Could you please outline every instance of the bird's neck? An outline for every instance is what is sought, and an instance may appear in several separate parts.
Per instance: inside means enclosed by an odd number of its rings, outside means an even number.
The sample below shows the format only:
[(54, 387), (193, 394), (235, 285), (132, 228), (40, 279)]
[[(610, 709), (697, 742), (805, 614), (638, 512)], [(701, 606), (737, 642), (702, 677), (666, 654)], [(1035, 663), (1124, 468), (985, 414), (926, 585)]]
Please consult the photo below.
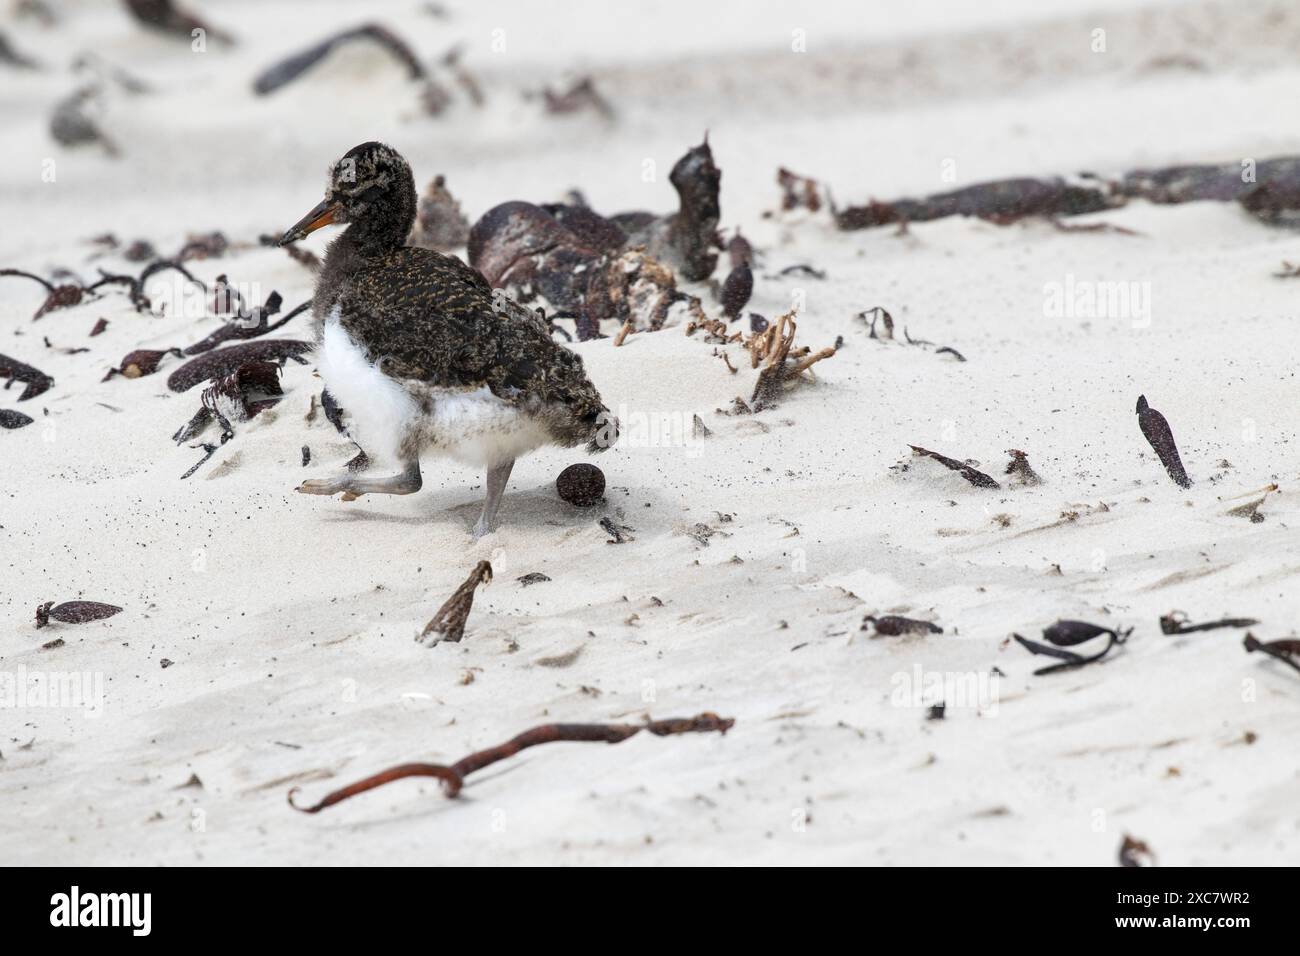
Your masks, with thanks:
[(368, 210), (365, 216), (351, 223), (337, 242), (355, 256), (365, 259), (380, 258), (405, 246), (416, 217), (417, 200), (413, 187), (408, 190), (400, 190)]

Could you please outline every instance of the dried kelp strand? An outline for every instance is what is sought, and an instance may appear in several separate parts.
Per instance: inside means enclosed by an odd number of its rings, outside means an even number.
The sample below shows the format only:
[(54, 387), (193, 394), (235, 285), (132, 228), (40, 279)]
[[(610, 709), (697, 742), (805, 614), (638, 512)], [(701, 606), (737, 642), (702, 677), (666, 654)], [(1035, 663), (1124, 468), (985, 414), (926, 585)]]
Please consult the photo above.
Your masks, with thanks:
[(213, 27), (186, 11), (177, 7), (171, 0), (125, 0), (126, 5), (131, 14), (141, 23), (150, 28), (191, 42), (196, 29), (230, 46), (235, 42), (231, 36)]
[(121, 607), (98, 602), (77, 600), (59, 604), (55, 606), (54, 602), (45, 602), (36, 608), (36, 627), (41, 628), (47, 626), (52, 620), (64, 623), (77, 624), (108, 618), (122, 611)]
[(879, 617), (872, 615), (866, 615), (863, 620), (861, 630), (867, 630), (874, 627), (875, 636), (901, 636), (913, 634), (943, 633), (943, 628), (929, 621), (914, 619), (896, 615), (887, 615)]
[(743, 264), (752, 266), (754, 259), (753, 248), (747, 239), (737, 229), (735, 234), (726, 247), (733, 270)]
[(134, 307), (138, 313), (144, 313), (152, 310), (152, 302), (144, 292), (141, 280), (136, 277), (124, 274), (111, 274), (100, 268), (100, 279), (86, 289), (90, 292), (96, 292), (101, 288), (108, 285), (124, 285), (128, 287), (128, 294)]
[(340, 434), (347, 434), (342, 418), (344, 410), (337, 402), (327, 388), (321, 391), (321, 405), (327, 419), (336, 429)]
[(957, 472), (971, 484), (977, 487), (996, 489), (1000, 487), (997, 481), (986, 474), (964, 463), (938, 453), (919, 446), (911, 445), (914, 456), (931, 458), (949, 469)]
[(430, 642), (430, 646), (442, 641), (459, 642), (464, 634), (464, 627), (472, 606), (475, 591), (480, 584), (490, 583), (492, 576), (492, 568), (488, 561), (483, 560), (478, 563), (465, 581), (444, 603), (417, 637), (416, 641), (423, 642), (431, 634), (441, 635)]
[(16, 68), (30, 70), (42, 70), (40, 63), (15, 49), (6, 34), (0, 33), (0, 61)]
[(472, 753), (450, 766), (422, 763), (403, 764), (385, 770), (328, 794), (312, 806), (299, 806), (293, 800), (299, 788), (292, 788), (287, 795), (289, 805), (302, 812), (315, 813), (349, 798), (394, 781), (411, 777), (433, 777), (441, 780), (446, 797), (456, 797), (463, 787), (465, 777), (531, 747), (553, 742), (590, 742), (619, 743), (643, 731), (661, 737), (692, 733), (726, 733), (734, 724), (734, 719), (720, 717), (709, 711), (690, 718), (651, 720), (642, 725), (626, 724), (546, 724), (532, 728), (497, 746)]
[(339, 46), (360, 40), (373, 40), (390, 53), (406, 68), (411, 79), (424, 78), (428, 73), (409, 45), (390, 30), (376, 24), (368, 24), (338, 33), (271, 66), (258, 75), (254, 82), (254, 91), (259, 95), (266, 95), (275, 91), (298, 78), (318, 63)]
[(203, 382), (230, 374), (249, 361), (274, 361), (282, 363), (291, 359), (304, 365), (306, 360), (300, 357), (314, 347), (312, 343), (300, 340), (275, 339), (234, 345), (208, 352), (199, 356), (172, 372), (167, 383), (170, 390), (176, 392), (184, 392)]
[(247, 421), (266, 408), (277, 403), (283, 392), (279, 382), (280, 366), (273, 362), (254, 360), (245, 363), (228, 375), (214, 381), (202, 394), (202, 403), (222, 424), (227, 431), (231, 431), (229, 423)]
[[(146, 267), (142, 272), (138, 280), (141, 287), (151, 278), (163, 272), (172, 271), (178, 272), (190, 282), (197, 285), (206, 291), (207, 287), (205, 283), (198, 279), (179, 261), (186, 257), (186, 252), (191, 250), (196, 243), (190, 243), (183, 249), (177, 260), (157, 260)], [(191, 256), (195, 258), (203, 258), (200, 256)]]
[(521, 576), (516, 579), (524, 588), (534, 584), (548, 582), (553, 579), (541, 572), (531, 572)]
[(1118, 854), (1119, 862), (1121, 866), (1129, 868), (1137, 868), (1154, 863), (1154, 853), (1145, 842), (1126, 834), (1123, 838)]
[(1160, 626), (1163, 633), (1169, 635), (1189, 633), (1224, 628), (1245, 628), (1259, 625), (1259, 620), (1248, 618), (1227, 618), (1194, 624), (1187, 623), (1187, 616), (1183, 613), (1176, 610), (1160, 617)]
[(19, 411), (8, 409), (0, 409), (0, 428), (9, 429), (16, 429), (31, 424), (34, 420), (30, 417)]
[(1277, 659), (1300, 672), (1300, 639), (1284, 639), (1262, 642), (1248, 632), (1244, 638), (1243, 645), (1248, 653), (1258, 651)]
[(18, 397), (18, 401), (25, 401), (43, 394), (54, 384), (54, 379), (34, 367), (4, 355), (0, 355), (0, 379), (5, 379), (6, 390), (15, 380), (26, 385), (25, 389)]
[(1162, 463), (1171, 479), (1182, 488), (1189, 488), (1193, 484), (1184, 469), (1168, 422), (1160, 412), (1150, 407), (1144, 395), (1138, 398), (1136, 409), (1141, 430)]
[(1072, 646), (1102, 635), (1108, 635), (1122, 642), (1131, 634), (1132, 628), (1122, 632), (1087, 622), (1074, 620), (1059, 620), (1043, 630), (1042, 636), (1055, 646)]
[(1023, 486), (1036, 486), (1042, 483), (1042, 479), (1030, 465), (1026, 453), (1017, 449), (1011, 449), (1006, 452), (1011, 457), (1003, 473), (1012, 476), (1011, 483)]
[(605, 532), (611, 536), (607, 544), (621, 544), (636, 540), (631, 533), (636, 530), (634, 528), (614, 522), (611, 517), (605, 516), (600, 520), (599, 525)]
[(267, 317), (278, 312), (281, 301), (280, 295), (274, 291), (262, 308), (240, 314), (238, 321), (226, 323), (203, 339), (183, 350), (185, 355), (191, 356), (205, 353), (228, 341), (258, 338), (278, 329), (311, 307), (310, 301), (303, 303), (272, 324), (267, 321)]
[(724, 283), (721, 293), (721, 301), (724, 313), (730, 321), (739, 317), (741, 311), (748, 302), (752, 294), (753, 286), (752, 271), (748, 262), (744, 262), (732, 269)]
[[(201, 447), (204, 451), (203, 457), (184, 473), (180, 476), (181, 480), (185, 480), (191, 476), (218, 451), (221, 446), (220, 444), (204, 443), (196, 447)], [(221, 444), (223, 444), (229, 439), (230, 435), (228, 432), (223, 434)]]
[(1048, 644), (1042, 644), (1025, 638), (1017, 634), (1011, 635), (1014, 639), (1032, 653), (1061, 659), (1063, 663), (1048, 666), (1034, 671), (1034, 675), (1044, 675), (1086, 665), (1103, 659), (1113, 647), (1124, 642), (1112, 633), (1105, 647), (1098, 653), (1088, 657)]

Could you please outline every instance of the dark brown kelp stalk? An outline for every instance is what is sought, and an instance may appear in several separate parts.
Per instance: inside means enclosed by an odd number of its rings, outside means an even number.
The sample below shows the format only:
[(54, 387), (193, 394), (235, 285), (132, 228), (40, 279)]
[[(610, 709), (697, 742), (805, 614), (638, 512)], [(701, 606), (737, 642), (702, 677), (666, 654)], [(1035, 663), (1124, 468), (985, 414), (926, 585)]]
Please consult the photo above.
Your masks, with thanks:
[(1150, 407), (1144, 395), (1140, 395), (1136, 408), (1141, 430), (1164, 466), (1171, 479), (1182, 488), (1189, 488), (1193, 484), (1184, 469), (1168, 422), (1160, 412)]
[(430, 647), (442, 641), (459, 642), (464, 634), (464, 627), (472, 606), (475, 591), (480, 583), (490, 583), (492, 576), (492, 568), (488, 561), (480, 560), (466, 580), (440, 608), (417, 637), (417, 641), (423, 643), (430, 634), (441, 635), (428, 642)]
[(126, 7), (136, 20), (150, 28), (191, 42), (194, 30), (201, 30), (213, 38), (230, 45), (234, 44), (234, 39), (224, 32), (218, 30), (184, 10), (180, 9), (170, 0), (125, 0)]
[(202, 406), (187, 424), (172, 436), (177, 445), (191, 440), (204, 431), (214, 419), (222, 426), (222, 444), (234, 436), (233, 424), (248, 421), (264, 410), (277, 404), (284, 394), (279, 383), (280, 366), (273, 362), (249, 361), (230, 374), (214, 381), (201, 395)]
[(400, 779), (419, 776), (440, 778), (447, 798), (456, 797), (463, 787), (465, 777), (531, 747), (554, 742), (590, 742), (619, 743), (643, 731), (662, 737), (691, 733), (726, 733), (734, 724), (734, 719), (720, 717), (710, 711), (688, 718), (678, 718), (648, 721), (644, 724), (544, 724), (521, 733), (503, 744), (473, 753), (450, 766), (425, 763), (411, 763), (395, 766), (328, 794), (313, 806), (300, 806), (293, 801), (299, 788), (292, 788), (286, 796), (291, 807), (299, 811), (313, 814), (352, 797)]
[[(1123, 632), (1080, 621), (1061, 620), (1043, 630), (1043, 636), (1051, 644), (1042, 644), (1025, 638), (1018, 634), (1011, 634), (1014, 639), (1033, 654), (1049, 656), (1060, 659), (1062, 663), (1040, 668), (1033, 673), (1038, 676), (1075, 668), (1099, 661), (1105, 657), (1114, 646), (1125, 643), (1133, 628)], [(1107, 645), (1099, 652), (1089, 657), (1062, 648), (1084, 642), (1104, 634), (1108, 636)]]
[(226, 323), (203, 339), (183, 349), (185, 355), (191, 356), (205, 353), (228, 341), (258, 338), (278, 329), (310, 308), (310, 301), (301, 304), (274, 323), (269, 322), (268, 317), (278, 313), (282, 300), (278, 293), (272, 292), (263, 306), (246, 311), (241, 309), (237, 312), (237, 320)]
[(547, 113), (557, 115), (578, 113), (590, 109), (597, 113), (606, 120), (612, 120), (615, 114), (613, 108), (606, 98), (600, 94), (590, 76), (586, 76), (577, 80), (565, 92), (557, 93), (548, 87), (541, 92)]
[(121, 612), (123, 608), (103, 603), (79, 600), (61, 603), (55, 606), (54, 602), (45, 602), (36, 608), (36, 628), (44, 628), (52, 620), (64, 623), (77, 624), (108, 618)]
[(87, 290), (77, 284), (62, 284), (58, 286), (36, 275), (19, 269), (0, 269), (0, 277), (10, 276), (30, 279), (39, 283), (47, 290), (47, 298), (33, 315), (33, 320), (37, 320), (49, 312), (79, 304)]
[(300, 52), (278, 62), (258, 75), (254, 82), (254, 91), (259, 95), (268, 95), (301, 76), (338, 47), (358, 41), (369, 40), (378, 44), (393, 56), (407, 70), (410, 80), (426, 78), (427, 71), (409, 45), (391, 31), (377, 24), (372, 23), (338, 33)]
[(307, 361), (300, 356), (313, 348), (312, 343), (300, 340), (275, 339), (230, 346), (202, 354), (171, 373), (168, 379), (168, 388), (175, 392), (184, 392), (203, 382), (230, 374), (249, 361), (274, 361), (282, 364), (291, 359), (304, 365)]
[(822, 202), (819, 185), (816, 180), (796, 174), (781, 166), (777, 173), (777, 182), (782, 190), (781, 209), (787, 211), (802, 208), (815, 213), (821, 209)]
[(919, 446), (910, 445), (914, 456), (931, 458), (949, 469), (957, 472), (972, 485), (976, 487), (996, 489), (1000, 487), (997, 481), (986, 474), (965, 463)]
[(887, 615), (879, 617), (868, 615), (864, 617), (860, 630), (866, 630), (874, 626), (875, 636), (902, 636), (916, 634), (943, 633), (943, 628), (929, 621), (914, 619), (896, 615)]
[(1173, 611), (1160, 617), (1160, 626), (1163, 633), (1167, 635), (1182, 634), (1224, 628), (1244, 628), (1258, 625), (1259, 620), (1248, 618), (1227, 618), (1195, 624), (1187, 623), (1188, 619), (1186, 614), (1180, 611)]
[(1300, 672), (1300, 639), (1284, 639), (1262, 642), (1248, 632), (1244, 639), (1243, 645), (1248, 653), (1258, 651), (1277, 659)]
[(1036, 486), (1042, 483), (1042, 479), (1028, 462), (1027, 454), (1023, 451), (1016, 449), (1010, 449), (1007, 453), (1010, 457), (1004, 473), (1011, 476), (1010, 483), (1014, 485), (1025, 486)]
[(49, 389), (54, 383), (54, 378), (33, 367), (10, 357), (0, 354), (0, 377), (6, 380), (4, 388), (8, 389), (15, 380), (26, 385), (25, 389), (19, 396), (17, 401), (25, 401), (40, 395)]

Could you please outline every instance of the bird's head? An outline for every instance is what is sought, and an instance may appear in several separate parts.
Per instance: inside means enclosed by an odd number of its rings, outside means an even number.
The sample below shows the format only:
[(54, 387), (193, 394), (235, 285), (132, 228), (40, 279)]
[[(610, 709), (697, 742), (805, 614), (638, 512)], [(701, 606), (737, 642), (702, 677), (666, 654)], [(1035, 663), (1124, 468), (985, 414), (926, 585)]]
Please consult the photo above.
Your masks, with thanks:
[(399, 233), (403, 241), (414, 219), (416, 195), (412, 171), (406, 160), (390, 146), (377, 142), (367, 142), (353, 148), (330, 167), (324, 199), (281, 237), (279, 244), (284, 245), (301, 239), (317, 229), (330, 224), (359, 223), (388, 228), (382, 231)]

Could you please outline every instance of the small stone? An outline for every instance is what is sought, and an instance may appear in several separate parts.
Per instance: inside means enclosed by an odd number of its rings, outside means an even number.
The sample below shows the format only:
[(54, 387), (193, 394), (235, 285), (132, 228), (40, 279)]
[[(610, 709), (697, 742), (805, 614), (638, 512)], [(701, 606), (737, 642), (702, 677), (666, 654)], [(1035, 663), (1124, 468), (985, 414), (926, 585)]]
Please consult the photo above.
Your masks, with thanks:
[(589, 507), (602, 501), (605, 489), (605, 477), (600, 468), (588, 463), (577, 463), (569, 466), (562, 471), (556, 481), (557, 492), (563, 500), (578, 507)]

